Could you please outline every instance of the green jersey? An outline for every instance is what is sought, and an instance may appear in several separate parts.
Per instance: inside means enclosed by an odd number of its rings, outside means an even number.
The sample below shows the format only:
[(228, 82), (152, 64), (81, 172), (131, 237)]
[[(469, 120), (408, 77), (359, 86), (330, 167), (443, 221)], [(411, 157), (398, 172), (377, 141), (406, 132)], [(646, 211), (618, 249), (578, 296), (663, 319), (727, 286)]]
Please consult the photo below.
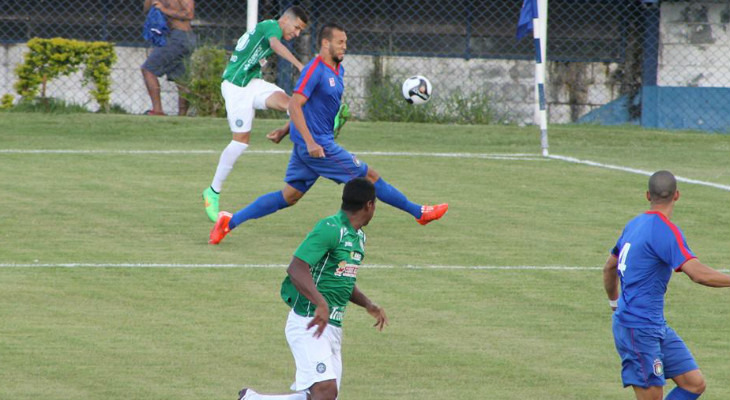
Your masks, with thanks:
[(252, 79), (262, 77), (261, 69), (263, 60), (273, 53), (270, 44), (269, 39), (275, 37), (280, 40), (282, 37), (283, 33), (276, 20), (266, 20), (257, 24), (252, 32), (247, 32), (240, 37), (223, 74), (222, 78), (238, 86), (246, 86)]
[[(308, 264), (316, 287), (328, 303), (330, 310), (329, 323), (335, 326), (341, 326), (345, 311), (355, 285), (357, 271), (364, 257), (364, 253), (366, 237), (362, 229), (354, 229), (345, 212), (341, 211), (337, 214), (320, 220), (296, 250), (294, 255)], [(282, 282), (281, 293), (282, 299), (292, 308), (296, 314), (307, 317), (313, 316), (316, 306), (297, 291), (289, 276)]]

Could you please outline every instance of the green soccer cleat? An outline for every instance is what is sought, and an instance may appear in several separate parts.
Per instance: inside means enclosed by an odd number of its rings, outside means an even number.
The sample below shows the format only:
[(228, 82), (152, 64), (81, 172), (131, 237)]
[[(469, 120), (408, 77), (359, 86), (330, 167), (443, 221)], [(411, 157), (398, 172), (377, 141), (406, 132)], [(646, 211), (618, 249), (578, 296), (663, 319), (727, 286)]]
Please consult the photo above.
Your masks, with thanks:
[(218, 218), (219, 208), (219, 193), (216, 193), (210, 186), (202, 193), (202, 197), (204, 201), (205, 210), (208, 217), (212, 222), (216, 222)]
[(349, 107), (346, 103), (342, 103), (335, 118), (334, 126), (333, 131), (334, 129), (334, 137), (337, 138), (339, 134), (341, 129), (345, 124), (350, 115)]

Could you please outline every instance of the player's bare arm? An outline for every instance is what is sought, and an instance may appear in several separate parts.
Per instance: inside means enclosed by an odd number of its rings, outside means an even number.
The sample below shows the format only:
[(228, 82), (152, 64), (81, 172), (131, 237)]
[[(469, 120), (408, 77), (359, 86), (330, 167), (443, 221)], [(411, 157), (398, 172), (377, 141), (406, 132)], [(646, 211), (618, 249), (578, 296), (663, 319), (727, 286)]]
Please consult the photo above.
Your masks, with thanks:
[(290, 121), (287, 121), (283, 127), (276, 129), (268, 133), (266, 136), (269, 140), (276, 144), (280, 143), (283, 138), (287, 136), (290, 132), (289, 131), (290, 125)]
[(288, 275), (298, 292), (303, 295), (314, 304), (316, 305), (315, 314), (312, 320), (307, 327), (308, 329), (316, 325), (317, 327), (313, 335), (315, 337), (320, 337), (329, 321), (329, 307), (326, 301), (322, 295), (317, 289), (312, 278), (309, 265), (305, 262), (297, 257), (293, 257), (287, 270)]
[(289, 103), (289, 108), (288, 108), (290, 116), (292, 122), (300, 133), (307, 146), (307, 149), (310, 156), (316, 158), (321, 158), (325, 157), (323, 148), (315, 142), (309, 130), (304, 117), (302, 108), (308, 99), (303, 95), (299, 93), (294, 93)]
[(270, 37), (269, 41), (271, 49), (278, 55), (284, 59), (291, 63), (301, 72), (303, 68), (303, 65), (279, 39), (275, 37)]
[[(619, 295), (619, 279), (617, 267), (618, 265), (618, 259), (612, 255), (610, 255), (607, 260), (604, 266), (603, 271), (603, 275), (604, 287), (607, 294), (609, 300), (614, 301), (618, 299)], [(610, 307), (615, 311), (616, 307)]]
[(730, 276), (720, 272), (703, 264), (698, 259), (694, 258), (686, 262), (682, 267), (682, 271), (690, 277), (695, 282), (708, 287), (730, 287)]
[(365, 308), (369, 314), (375, 318), (377, 322), (373, 325), (381, 332), (386, 325), (388, 325), (388, 319), (384, 309), (373, 302), (355, 285), (350, 298), (350, 302)]

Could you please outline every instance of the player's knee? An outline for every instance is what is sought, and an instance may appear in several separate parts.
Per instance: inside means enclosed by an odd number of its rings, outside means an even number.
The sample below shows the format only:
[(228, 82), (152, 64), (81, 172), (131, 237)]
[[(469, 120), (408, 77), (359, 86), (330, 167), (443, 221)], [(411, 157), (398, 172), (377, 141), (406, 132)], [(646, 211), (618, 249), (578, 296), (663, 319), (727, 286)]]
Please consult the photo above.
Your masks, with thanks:
[(369, 167), (366, 176), (366, 177), (371, 183), (375, 183), (380, 177), (378, 173), (374, 169), (370, 168)]
[(335, 380), (327, 380), (329, 381), (318, 382), (313, 385), (310, 389), (311, 400), (336, 400), (338, 395), (337, 385)]
[(283, 92), (279, 92), (277, 91), (266, 99), (266, 106), (268, 109), (272, 109), (280, 111), (286, 111), (288, 108), (290, 97)]
[(706, 382), (703, 377), (699, 377), (699, 379), (693, 381), (688, 384), (687, 386), (683, 387), (683, 389), (696, 394), (703, 394), (706, 389)]
[(284, 199), (286, 203), (290, 206), (295, 205), (303, 196), (305, 194), (297, 190), (290, 186), (286, 186), (282, 193)]

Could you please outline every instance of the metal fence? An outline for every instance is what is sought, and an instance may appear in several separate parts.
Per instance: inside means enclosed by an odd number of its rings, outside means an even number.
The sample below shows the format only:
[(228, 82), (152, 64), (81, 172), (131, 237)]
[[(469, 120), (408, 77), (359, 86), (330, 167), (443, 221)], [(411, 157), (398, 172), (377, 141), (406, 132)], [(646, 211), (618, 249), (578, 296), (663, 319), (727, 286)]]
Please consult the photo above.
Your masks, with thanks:
[[(618, 0), (549, 0), (547, 94), (550, 123), (585, 122), (607, 124), (633, 123), (651, 127), (701, 129), (726, 132), (730, 130), (730, 1)], [(531, 39), (516, 40), (515, 35), (521, 0), (414, 0), (407, 2), (389, 0), (299, 1), (260, 1), (259, 20), (276, 17), (292, 3), (305, 7), (311, 17), (308, 31), (290, 44), (296, 55), (306, 62), (317, 52), (314, 37), (319, 26), (330, 20), (344, 25), (348, 32), (348, 52), (344, 64), (346, 71), (346, 98), (359, 118), (408, 118), (397, 87), (405, 77), (416, 74), (427, 76), (434, 85), (434, 97), (420, 117), (462, 118), (469, 122), (532, 123), (534, 106), (533, 79), (535, 51)], [(150, 107), (139, 69), (148, 51), (140, 33), (143, 24), (142, 1), (84, 0), (18, 0), (0, 2), (0, 42), (4, 44), (4, 58), (0, 58), (0, 94), (13, 92), (14, 65), (22, 61), (23, 43), (34, 37), (58, 37), (115, 42), (119, 56), (113, 72), (112, 102), (135, 114)], [(230, 49), (245, 30), (246, 2), (212, 1), (197, 0), (193, 26), (199, 44)], [(49, 94), (95, 108), (76, 76), (49, 82)], [(289, 92), (298, 76), (287, 62), (269, 62), (266, 76)], [(162, 90), (166, 110), (174, 113), (177, 93), (173, 84), (165, 83)]]

